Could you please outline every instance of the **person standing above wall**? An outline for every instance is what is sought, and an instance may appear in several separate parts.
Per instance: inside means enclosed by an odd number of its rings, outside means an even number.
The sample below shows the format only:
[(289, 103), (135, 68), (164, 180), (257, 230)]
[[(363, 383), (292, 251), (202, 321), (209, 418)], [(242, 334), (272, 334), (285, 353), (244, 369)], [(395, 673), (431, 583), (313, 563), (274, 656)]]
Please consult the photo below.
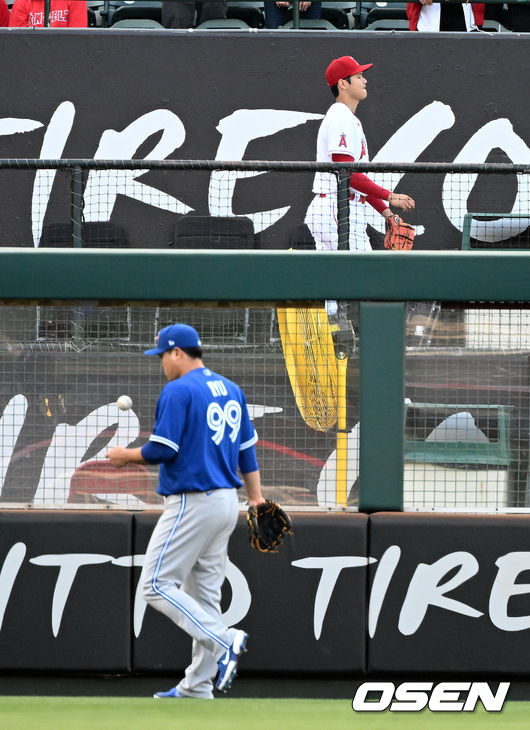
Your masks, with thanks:
[[(87, 27), (87, 8), (85, 0), (50, 0), (50, 19), (49, 26), (54, 28), (77, 27)], [(12, 7), (9, 23), (9, 27), (44, 27), (44, 0), (15, 0)]]
[(457, 3), (444, 0), (437, 2), (430, 0), (420, 0), (420, 2), (407, 3), (407, 16), (409, 20), (409, 29), (428, 32), (447, 31), (477, 31), (484, 21), (485, 11), (485, 4), (479, 3)]
[(5, 27), (9, 25), (10, 12), (5, 0), (0, 0), (0, 27)]
[[(367, 82), (364, 74), (373, 64), (360, 65), (352, 56), (343, 56), (332, 61), (326, 69), (325, 78), (334, 99), (320, 126), (317, 137), (317, 162), (369, 162), (368, 147), (361, 123), (356, 115), (358, 104), (368, 97)], [(415, 208), (415, 201), (408, 195), (395, 193), (376, 184), (363, 173), (355, 172), (350, 176), (349, 233), (349, 249), (359, 251), (371, 251), (371, 245), (368, 237), (365, 207), (366, 202), (386, 219), (393, 215), (390, 204), (407, 212)], [(305, 221), (315, 240), (317, 250), (336, 250), (338, 245), (337, 214), (337, 182), (334, 174), (317, 172), (313, 182), (314, 197), (307, 211)]]

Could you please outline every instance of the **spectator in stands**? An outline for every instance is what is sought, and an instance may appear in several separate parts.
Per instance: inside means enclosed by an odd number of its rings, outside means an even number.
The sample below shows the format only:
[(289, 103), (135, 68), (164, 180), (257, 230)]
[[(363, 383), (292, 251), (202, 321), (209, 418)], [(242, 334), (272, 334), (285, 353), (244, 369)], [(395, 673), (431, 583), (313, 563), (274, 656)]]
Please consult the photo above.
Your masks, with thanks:
[(166, 28), (190, 28), (195, 27), (208, 20), (226, 18), (226, 12), (227, 8), (225, 0), (206, 0), (202, 2), (162, 2), (162, 8), (161, 13), (162, 25)]
[[(49, 26), (57, 28), (74, 27), (87, 27), (87, 6), (85, 0), (51, 0)], [(10, 27), (44, 27), (44, 0), (15, 0), (12, 7), (9, 23)]]
[(0, 0), (0, 27), (5, 27), (9, 25), (10, 14), (9, 9), (6, 3), (6, 0)]
[(439, 2), (433, 2), (433, 0), (420, 0), (419, 3), (407, 3), (407, 16), (409, 20), (409, 29), (413, 30), (433, 32), (440, 31), (477, 31), (484, 21), (485, 11), (485, 3), (457, 3), (446, 0)]
[[(273, 0), (265, 0), (264, 4), (265, 24), (266, 28), (274, 29), (280, 27), (292, 19), (292, 4), (287, 0), (279, 0), (276, 2)], [(320, 19), (321, 15), (321, 2), (315, 2), (303, 1), (299, 3), (300, 19)]]

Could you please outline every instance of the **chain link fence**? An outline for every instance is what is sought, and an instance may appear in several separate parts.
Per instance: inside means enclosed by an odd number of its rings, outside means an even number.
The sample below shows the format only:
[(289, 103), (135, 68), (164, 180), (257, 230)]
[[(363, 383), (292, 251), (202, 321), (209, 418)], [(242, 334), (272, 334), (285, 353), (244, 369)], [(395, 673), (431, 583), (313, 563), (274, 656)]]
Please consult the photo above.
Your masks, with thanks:
[[(133, 300), (112, 305), (96, 301), (19, 303), (5, 302), (0, 306), (0, 352), (3, 368), (0, 432), (1, 462), (0, 501), (3, 505), (115, 507), (139, 508), (159, 504), (154, 467), (116, 475), (106, 467), (104, 456), (110, 444), (137, 445), (148, 439), (163, 378), (158, 365), (142, 355), (163, 325), (182, 320), (197, 327), (205, 344), (205, 363), (243, 385), (259, 437), (258, 454), (266, 494), (289, 506), (311, 509), (356, 509), (359, 499), (360, 414), (359, 373), (363, 344), (357, 300), (258, 303), (252, 300), (252, 282), (248, 282), (248, 302), (228, 307), (225, 303), (144, 304)], [(530, 506), (528, 470), (529, 438), (528, 413), (530, 331), (528, 302), (469, 302), (463, 285), (461, 302), (411, 300), (406, 305), (404, 393), (404, 509), (524, 509)], [(310, 194), (314, 173), (330, 174), (338, 181), (337, 218), (322, 220), (321, 228), (334, 226), (338, 249), (348, 248), (350, 195), (347, 166), (310, 163), (232, 163), (181, 161), (154, 163), (77, 161), (1, 161), (0, 167), (12, 169), (11, 175), (32, 175), (43, 204), (34, 206), (33, 241), (40, 248), (126, 247), (132, 224), (118, 213), (125, 199), (139, 198), (138, 178), (145, 174), (161, 175), (153, 185), (141, 184), (145, 206), (146, 189), (157, 191), (154, 206), (171, 212), (173, 239), (159, 237), (159, 247), (255, 250), (258, 233), (276, 225), (282, 247), (315, 249), (315, 239), (304, 230), (297, 242), (289, 238), (290, 226), (282, 226), (286, 206), (270, 205), (268, 211), (233, 210), (233, 192), (250, 177), (266, 172), (286, 187), (301, 180)], [(433, 199), (442, 194), (439, 216), (456, 248), (489, 249), (480, 255), (527, 249), (530, 218), (527, 169), (513, 165), (362, 165), (381, 185), (394, 189), (404, 181)], [(209, 193), (205, 209), (172, 208), (160, 191), (162, 179), (185, 191), (184, 180), (204, 176)], [(419, 249), (434, 246), (441, 231), (429, 225), (430, 212), (418, 208), (411, 217)], [(368, 229), (373, 248), (383, 248), (381, 222), (374, 218)], [(115, 406), (118, 395), (130, 394), (134, 407), (125, 413)]]

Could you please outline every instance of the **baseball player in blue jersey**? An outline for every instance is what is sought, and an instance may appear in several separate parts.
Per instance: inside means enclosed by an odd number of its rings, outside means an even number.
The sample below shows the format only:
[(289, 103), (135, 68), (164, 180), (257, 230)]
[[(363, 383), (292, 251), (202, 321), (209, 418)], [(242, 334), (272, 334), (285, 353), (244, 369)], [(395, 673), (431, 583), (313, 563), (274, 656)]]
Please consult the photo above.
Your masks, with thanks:
[(213, 679), (218, 690), (226, 692), (235, 676), (239, 657), (246, 649), (247, 635), (244, 631), (226, 627), (222, 622), (220, 607), (221, 587), (225, 578), (228, 540), (235, 527), (239, 510), (237, 489), (242, 485), (237, 473), (239, 467), (251, 506), (263, 502), (259, 472), (254, 447), (257, 436), (250, 419), (244, 394), (238, 385), (203, 366), (201, 343), (197, 331), (186, 324), (174, 324), (160, 331), (156, 348), (146, 351), (145, 355), (159, 355), (168, 382), (159, 396), (154, 429), (149, 441), (140, 448), (113, 447), (106, 456), (113, 466), (121, 467), (129, 463), (160, 464), (158, 492), (164, 496), (165, 506), (149, 543), (140, 580), (145, 600), (187, 632), (193, 639), (192, 660), (179, 684), (168, 691), (155, 694), (155, 698), (213, 698)]

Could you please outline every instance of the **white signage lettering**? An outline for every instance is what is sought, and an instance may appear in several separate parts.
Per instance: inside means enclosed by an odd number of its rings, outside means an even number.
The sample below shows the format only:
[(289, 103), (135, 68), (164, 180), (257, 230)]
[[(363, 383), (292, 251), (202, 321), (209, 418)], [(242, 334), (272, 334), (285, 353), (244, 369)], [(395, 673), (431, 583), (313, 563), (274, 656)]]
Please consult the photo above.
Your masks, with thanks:
[(420, 712), (427, 707), (432, 712), (473, 712), (480, 701), (487, 712), (501, 712), (506, 699), (511, 682), (500, 682), (494, 694), (487, 682), (441, 682), (437, 684), (430, 682), (405, 682), (396, 686), (393, 682), (379, 681), (369, 681), (361, 684), (356, 691), (352, 703), (352, 709), (357, 712), (381, 712), (388, 709), (392, 712)]
[[(478, 568), (475, 558), (469, 553), (455, 552), (444, 556), (431, 565), (419, 564), (411, 579), (396, 626), (402, 635), (411, 636), (419, 630), (431, 605), (455, 614), (477, 619), (484, 613), (445, 595), (476, 575)], [(106, 554), (80, 553), (40, 554), (28, 560), (31, 564), (45, 568), (54, 567), (59, 568), (51, 608), (51, 621), (53, 636), (58, 635), (69, 595), (80, 568), (108, 563), (121, 568), (142, 567), (145, 555), (139, 554), (116, 557)], [(530, 585), (514, 583), (518, 575), (529, 569), (530, 553), (514, 552), (504, 556), (496, 562), (499, 571), (491, 589), (489, 604), (489, 618), (493, 626), (502, 631), (524, 631), (530, 627), (530, 616), (509, 616), (507, 607), (511, 595), (530, 593)], [(320, 570), (321, 574), (315, 592), (313, 615), (313, 630), (315, 641), (321, 638), (336, 583), (343, 569), (364, 567), (378, 562), (376, 558), (361, 556), (315, 556), (293, 561), (292, 566), (296, 568)], [(390, 582), (398, 564), (401, 548), (390, 545), (381, 558), (371, 589), (369, 616), (369, 636), (374, 638), (377, 628), (377, 621)], [(27, 551), (25, 543), (17, 542), (7, 552), (0, 570), (0, 631), (11, 595), (16, 585)], [(223, 616), (226, 625), (235, 625), (244, 619), (250, 607), (252, 598), (246, 578), (237, 566), (229, 562), (226, 575), (232, 590), (231, 602)], [(136, 589), (134, 611), (134, 634), (140, 635), (146, 606), (139, 588)], [(456, 568), (456, 574), (448, 580), (444, 580), (449, 573), (454, 573)], [(424, 596), (419, 588), (424, 585)]]
[[(165, 160), (183, 145), (187, 132), (180, 118), (169, 109), (154, 109), (133, 120), (121, 131), (107, 129), (102, 132), (99, 144), (93, 155), (95, 159), (133, 159), (136, 152), (152, 135), (159, 135), (151, 151), (143, 156), (147, 160)], [(179, 214), (193, 210), (188, 204), (161, 190), (138, 180), (147, 170), (93, 170), (89, 174), (85, 192), (85, 221), (106, 221), (110, 219), (118, 195), (136, 200), (146, 205)], [(279, 109), (244, 109), (237, 109), (219, 121), (216, 129), (221, 135), (216, 155), (216, 160), (241, 161), (250, 142), (322, 118), (323, 114)], [(442, 133), (455, 125), (456, 121), (452, 107), (435, 99), (407, 119), (382, 146), (373, 158), (373, 162), (414, 162)], [(509, 119), (502, 118), (489, 121), (477, 129), (455, 158), (456, 163), (484, 163), (491, 150), (500, 147), (515, 164), (529, 163), (530, 149), (524, 140), (515, 132)], [(215, 171), (211, 173), (208, 194), (208, 203), (210, 215), (235, 216), (233, 202), (237, 180), (263, 175), (264, 171)], [(63, 101), (54, 112), (46, 128), (40, 154), (40, 159), (56, 159), (61, 157), (75, 122), (76, 109), (72, 101)], [(461, 232), (470, 194), (478, 175), (463, 175), (446, 175), (440, 201), (451, 224)], [(39, 245), (43, 222), (56, 174), (56, 170), (38, 170), (35, 174), (31, 211), (34, 246)], [(530, 226), (530, 217), (519, 219), (503, 219), (473, 222), (471, 235), (479, 240), (494, 242), (510, 238)], [(275, 224), (290, 210), (290, 204), (280, 208), (255, 212), (239, 213), (252, 218), (256, 234)], [(29, 119), (0, 118), (0, 136), (30, 132), (43, 126), (41, 122)], [(517, 176), (517, 192), (511, 212), (516, 213), (524, 208), (522, 202), (528, 199), (530, 183), (527, 176)], [(402, 173), (373, 173), (373, 181), (393, 190), (403, 177)], [(384, 229), (384, 220), (369, 207), (367, 211), (367, 222), (381, 233)], [(416, 225), (417, 235), (421, 235), (428, 227)]]

